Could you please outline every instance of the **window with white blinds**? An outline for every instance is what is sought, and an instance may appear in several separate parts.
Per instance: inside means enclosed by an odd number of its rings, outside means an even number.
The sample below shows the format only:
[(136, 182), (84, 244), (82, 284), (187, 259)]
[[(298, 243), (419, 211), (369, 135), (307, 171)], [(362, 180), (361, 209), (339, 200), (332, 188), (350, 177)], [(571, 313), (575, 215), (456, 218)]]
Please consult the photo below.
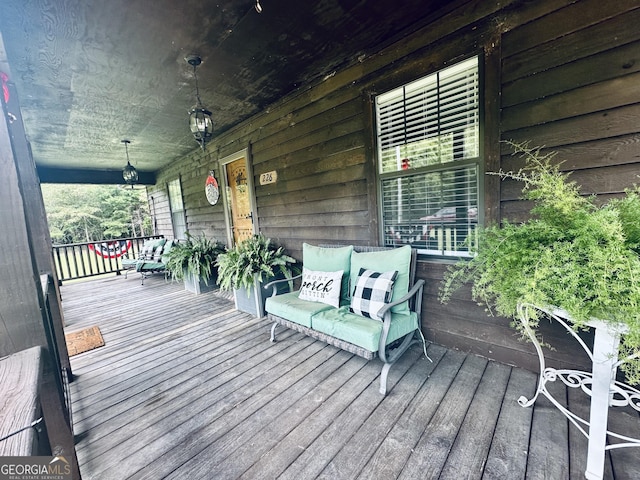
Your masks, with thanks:
[(464, 243), (471, 235), (472, 239), (478, 222), (478, 179), (480, 170), (479, 91), (478, 57), (474, 57), (376, 97), (377, 150), (379, 163), (382, 218), (385, 245), (394, 246), (409, 244), (424, 254), (466, 256), (472, 243)]
[(170, 206), (173, 230), (175, 239), (185, 239), (187, 230), (186, 219), (182, 195), (180, 179), (178, 178), (168, 183), (169, 202)]

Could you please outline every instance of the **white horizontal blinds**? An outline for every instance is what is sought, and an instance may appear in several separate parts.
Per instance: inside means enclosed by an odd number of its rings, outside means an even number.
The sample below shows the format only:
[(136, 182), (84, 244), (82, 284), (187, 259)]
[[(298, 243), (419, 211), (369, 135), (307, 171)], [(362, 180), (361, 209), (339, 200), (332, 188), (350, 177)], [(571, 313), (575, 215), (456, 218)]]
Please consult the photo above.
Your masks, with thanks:
[(478, 174), (476, 164), (458, 168), (420, 173), (414, 175), (391, 178), (382, 180), (382, 213), (384, 228), (384, 244), (390, 246), (411, 245), (421, 253), (443, 255), (466, 255), (467, 247), (462, 244), (468, 236), (474, 234), (478, 221)]
[(474, 239), (478, 220), (478, 180), (480, 160), (479, 131), (479, 84), (478, 57), (474, 57), (376, 97), (377, 141), (382, 199), (381, 203), (384, 243), (389, 246), (410, 245), (425, 254), (465, 256), (473, 245), (462, 243), (470, 237)]
[(378, 152), (381, 173), (385, 173), (443, 164), (451, 161), (479, 157), (478, 70), (478, 58), (474, 57), (381, 95), (376, 98), (376, 109)]

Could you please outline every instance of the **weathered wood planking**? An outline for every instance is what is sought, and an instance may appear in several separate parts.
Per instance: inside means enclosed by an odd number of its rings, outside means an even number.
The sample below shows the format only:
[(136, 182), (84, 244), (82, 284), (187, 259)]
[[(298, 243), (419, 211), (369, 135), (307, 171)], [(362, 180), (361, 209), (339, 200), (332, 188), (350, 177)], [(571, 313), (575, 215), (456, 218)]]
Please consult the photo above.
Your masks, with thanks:
[(516, 480), (525, 478), (527, 460), (529, 448), (529, 441), (533, 408), (524, 409), (513, 401), (523, 395), (527, 398), (531, 398), (535, 392), (537, 377), (531, 373), (520, 369), (512, 369), (506, 392), (501, 407), (497, 424), (493, 433), (493, 438), (482, 478), (483, 480), (504, 479)]
[(444, 479), (448, 478), (454, 479), (466, 474), (479, 477), (483, 472), (505, 394), (511, 368), (495, 363), (489, 363), (487, 367), (462, 424), (455, 442), (440, 475)]
[(0, 391), (0, 438), (9, 437), (0, 442), (0, 456), (26, 456), (43, 454), (38, 449), (38, 435), (34, 428), (28, 428), (18, 433), (14, 434), (40, 418), (42, 414), (39, 399), (43, 368), (42, 347), (37, 346), (26, 349), (0, 359), (0, 383), (2, 387)]
[[(559, 416), (557, 408), (541, 394), (536, 402), (536, 407), (533, 413), (533, 420), (531, 429), (530, 446), (527, 468), (527, 480), (534, 479), (568, 478), (570, 470), (568, 444), (566, 440), (568, 435), (568, 421), (564, 416)], [(567, 407), (566, 394), (566, 388), (559, 382), (547, 383), (547, 389), (561, 405)]]
[[(77, 377), (72, 386), (78, 455), (84, 478), (93, 478), (146, 478), (189, 479), (230, 478), (451, 478), (572, 478), (585, 470), (585, 458), (579, 438), (576, 442), (562, 415), (543, 401), (526, 410), (515, 402), (520, 395), (532, 396), (538, 378), (533, 373), (434, 345), (428, 346), (433, 365), (423, 356), (420, 348), (413, 348), (390, 372), (391, 393), (383, 398), (377, 391), (378, 366), (292, 331), (285, 331), (277, 343), (269, 343), (269, 323), (232, 310), (232, 303), (211, 293), (197, 296), (183, 290), (183, 286), (155, 277), (141, 286), (135, 278), (114, 277), (62, 286), (66, 318), (73, 329), (99, 324), (106, 346), (71, 358)], [(612, 468), (605, 478), (632, 478), (638, 468), (632, 451), (611, 454)], [(640, 428), (639, 416), (615, 411), (611, 418)], [(586, 409), (585, 396), (568, 397), (571, 408)], [(552, 385), (561, 395), (566, 395), (563, 387)], [(560, 452), (560, 457), (547, 455), (549, 451)]]

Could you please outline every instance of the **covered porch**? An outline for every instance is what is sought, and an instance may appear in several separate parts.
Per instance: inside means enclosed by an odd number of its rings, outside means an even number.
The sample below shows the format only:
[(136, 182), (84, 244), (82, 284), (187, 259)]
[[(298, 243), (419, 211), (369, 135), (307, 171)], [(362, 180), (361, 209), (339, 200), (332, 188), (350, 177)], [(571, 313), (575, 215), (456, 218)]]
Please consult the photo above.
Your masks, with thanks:
[[(70, 358), (75, 379), (71, 386), (76, 449), (83, 478), (98, 479), (148, 478), (207, 479), (331, 478), (552, 479), (584, 478), (587, 440), (543, 397), (531, 408), (521, 408), (516, 401), (522, 395), (531, 397), (535, 389), (535, 373), (429, 343), (430, 363), (416, 346), (390, 372), (390, 392), (385, 398), (378, 393), (379, 360), (369, 362), (291, 331), (282, 331), (276, 344), (269, 343), (269, 323), (235, 310), (227, 295), (212, 293), (196, 296), (158, 276), (141, 285), (138, 277), (112, 277), (62, 285), (63, 307), (67, 332), (98, 325), (105, 339), (105, 346)], [(640, 466), (633, 448), (607, 453), (605, 479), (640, 479)], [(631, 433), (640, 431), (640, 416), (632, 410), (615, 410), (610, 418), (610, 426)], [(574, 411), (588, 412), (588, 399), (581, 392), (553, 385)]]

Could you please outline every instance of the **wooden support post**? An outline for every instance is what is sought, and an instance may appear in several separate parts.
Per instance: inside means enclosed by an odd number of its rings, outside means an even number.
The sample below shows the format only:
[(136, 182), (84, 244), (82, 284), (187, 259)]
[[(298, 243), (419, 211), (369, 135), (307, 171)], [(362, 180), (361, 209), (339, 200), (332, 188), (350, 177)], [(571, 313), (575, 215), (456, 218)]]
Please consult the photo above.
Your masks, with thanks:
[(73, 479), (81, 479), (69, 419), (69, 412), (65, 403), (61, 357), (68, 363), (68, 357), (62, 331), (62, 314), (57, 304), (57, 312), (52, 312), (52, 304), (47, 304), (41, 281), (41, 274), (53, 275), (51, 246), (38, 177), (25, 135), (15, 88), (9, 83), (9, 103), (5, 102), (4, 94), (0, 95), (0, 176), (0, 239), (0, 271), (4, 273), (0, 277), (0, 358), (36, 346), (42, 346), (43, 376), (40, 388), (40, 397), (52, 454), (60, 453), (74, 466)]

